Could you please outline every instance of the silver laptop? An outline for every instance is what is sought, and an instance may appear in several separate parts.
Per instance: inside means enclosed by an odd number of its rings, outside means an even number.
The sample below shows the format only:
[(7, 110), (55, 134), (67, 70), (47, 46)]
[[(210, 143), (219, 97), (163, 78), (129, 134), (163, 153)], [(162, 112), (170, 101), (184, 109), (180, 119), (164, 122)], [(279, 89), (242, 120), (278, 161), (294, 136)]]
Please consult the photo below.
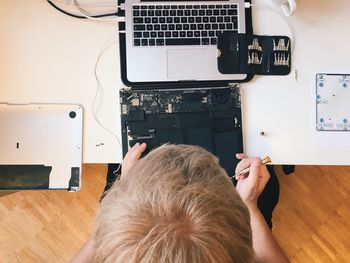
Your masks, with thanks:
[(221, 74), (217, 67), (217, 35), (223, 31), (236, 31), (240, 33), (246, 33), (244, 0), (210, 1), (177, 1), (127, 0), (125, 4), (126, 57), (126, 69), (128, 81), (133, 82), (202, 81), (237, 80), (242, 80), (246, 78), (246, 74)]
[(78, 105), (45, 104), (12, 105), (6, 104), (0, 104), (0, 144), (1, 148), (0, 163), (0, 190), (56, 189), (66, 189), (72, 191), (79, 191), (81, 184), (82, 142), (82, 127), (83, 109)]

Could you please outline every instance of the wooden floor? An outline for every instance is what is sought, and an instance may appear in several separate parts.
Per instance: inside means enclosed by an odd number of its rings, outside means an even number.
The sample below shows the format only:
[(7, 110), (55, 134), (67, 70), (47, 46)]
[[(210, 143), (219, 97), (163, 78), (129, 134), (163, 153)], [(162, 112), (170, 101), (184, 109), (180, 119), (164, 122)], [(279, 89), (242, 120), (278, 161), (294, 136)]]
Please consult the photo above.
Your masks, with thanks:
[[(84, 165), (83, 170), (83, 190), (78, 193), (70, 193), (63, 191), (35, 191), (20, 192), (0, 197), (0, 262), (68, 262), (88, 237), (100, 194), (104, 186), (106, 169), (106, 165)], [(292, 176), (284, 176), (279, 166), (277, 170), (281, 185), (281, 191), (280, 202), (274, 214), (274, 234), (292, 262), (350, 262), (350, 167), (310, 166), (300, 166)]]

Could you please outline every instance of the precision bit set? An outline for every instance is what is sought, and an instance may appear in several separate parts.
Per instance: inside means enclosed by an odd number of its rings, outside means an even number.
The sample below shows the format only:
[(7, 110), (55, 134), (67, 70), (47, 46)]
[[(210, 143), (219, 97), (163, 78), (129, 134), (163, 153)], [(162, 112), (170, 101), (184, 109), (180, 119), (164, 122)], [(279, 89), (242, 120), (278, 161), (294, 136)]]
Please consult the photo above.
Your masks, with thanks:
[(291, 65), (291, 40), (285, 36), (263, 36), (257, 35), (239, 34), (235, 32), (227, 31), (229, 32), (224, 32), (218, 36), (218, 69), (223, 74), (241, 74), (272, 75), (286, 75), (290, 73)]

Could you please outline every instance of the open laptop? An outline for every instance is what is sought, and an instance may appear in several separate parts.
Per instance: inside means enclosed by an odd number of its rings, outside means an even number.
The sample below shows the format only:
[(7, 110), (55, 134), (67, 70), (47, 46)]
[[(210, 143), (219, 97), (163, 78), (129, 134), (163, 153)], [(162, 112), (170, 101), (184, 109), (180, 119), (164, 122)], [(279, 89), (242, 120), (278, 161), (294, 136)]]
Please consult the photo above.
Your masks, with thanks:
[(80, 105), (48, 104), (34, 104), (22, 105), (0, 104), (0, 143), (1, 147), (0, 164), (0, 190), (61, 189), (66, 189), (72, 191), (78, 191), (81, 186), (82, 140), (82, 125), (83, 111)]
[(123, 4), (125, 9), (126, 57), (126, 77), (128, 82), (135, 83), (185, 81), (201, 81), (242, 80), (247, 78), (247, 74), (221, 74), (217, 68), (217, 35), (223, 31), (234, 31), (241, 33), (246, 33), (246, 24), (244, 0), (207, 1), (139, 0), (128, 0)]
[(213, 153), (219, 158), (220, 164), (229, 174), (233, 175), (238, 161), (235, 157), (235, 154), (243, 151), (241, 107), (240, 92), (238, 87), (230, 87), (232, 88), (212, 89), (170, 90), (132, 90), (124, 89), (120, 91), (121, 115), (122, 138), (123, 154), (125, 155), (130, 148), (138, 142), (147, 144), (146, 154), (152, 149), (160, 145), (167, 143), (197, 145), (202, 147)]

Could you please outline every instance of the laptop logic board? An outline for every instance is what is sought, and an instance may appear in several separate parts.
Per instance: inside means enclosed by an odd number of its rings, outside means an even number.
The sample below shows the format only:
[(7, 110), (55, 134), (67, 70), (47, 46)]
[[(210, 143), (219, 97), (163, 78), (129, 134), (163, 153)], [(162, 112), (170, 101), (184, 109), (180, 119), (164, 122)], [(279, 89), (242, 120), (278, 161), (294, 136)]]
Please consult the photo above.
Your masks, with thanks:
[(240, 94), (238, 86), (233, 88), (215, 89), (185, 90), (134, 91), (129, 89), (120, 91), (121, 114), (123, 154), (125, 155), (129, 148), (138, 142), (146, 142), (148, 146), (146, 154), (153, 148), (166, 143), (199, 145), (205, 148), (219, 157), (220, 163), (228, 173), (232, 173), (237, 161), (234, 157), (236, 152), (243, 152), (242, 139), (242, 131), (241, 108)]

